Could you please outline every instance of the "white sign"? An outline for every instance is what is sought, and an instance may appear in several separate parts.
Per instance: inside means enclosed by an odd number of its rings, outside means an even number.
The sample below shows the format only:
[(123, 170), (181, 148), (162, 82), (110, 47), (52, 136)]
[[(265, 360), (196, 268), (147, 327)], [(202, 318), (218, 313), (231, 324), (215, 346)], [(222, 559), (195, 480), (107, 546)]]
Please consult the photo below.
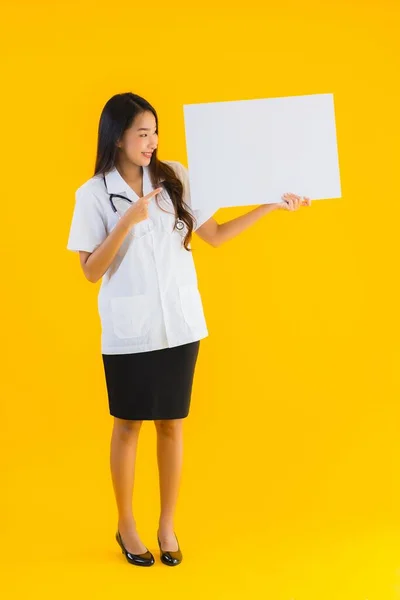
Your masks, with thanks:
[(184, 105), (184, 115), (192, 208), (215, 208), (262, 204), (280, 202), (282, 194), (289, 192), (315, 200), (341, 197), (341, 191), (336, 132), (333, 94), (316, 94), (299, 96)]

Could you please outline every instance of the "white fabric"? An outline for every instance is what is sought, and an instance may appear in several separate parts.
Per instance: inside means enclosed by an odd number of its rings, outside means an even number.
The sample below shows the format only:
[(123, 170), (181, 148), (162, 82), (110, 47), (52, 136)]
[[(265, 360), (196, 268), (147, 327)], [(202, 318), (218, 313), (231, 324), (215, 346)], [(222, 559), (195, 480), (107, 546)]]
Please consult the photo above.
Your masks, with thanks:
[[(159, 208), (154, 197), (149, 202), (149, 218), (133, 226), (129, 232), (109, 268), (103, 276), (98, 296), (98, 309), (102, 326), (101, 349), (102, 354), (121, 354), (148, 351), (181, 345), (204, 338), (208, 335), (192, 252), (186, 251), (182, 244), (187, 228), (180, 230), (174, 229), (175, 221), (174, 208), (168, 193), (164, 190), (156, 197), (166, 213)], [(76, 190), (76, 200), (66, 249), (76, 252), (83, 249), (91, 253), (103, 242), (120, 218), (113, 210), (101, 175), (95, 175)], [(164, 161), (174, 169), (184, 186), (184, 199), (196, 220), (194, 231), (213, 215), (205, 209), (191, 209), (188, 170), (178, 161)], [(134, 202), (139, 198), (123, 179), (118, 170), (115, 168), (105, 176), (108, 192), (124, 195)], [(148, 166), (143, 166), (143, 191), (145, 195), (154, 189), (151, 183)]]

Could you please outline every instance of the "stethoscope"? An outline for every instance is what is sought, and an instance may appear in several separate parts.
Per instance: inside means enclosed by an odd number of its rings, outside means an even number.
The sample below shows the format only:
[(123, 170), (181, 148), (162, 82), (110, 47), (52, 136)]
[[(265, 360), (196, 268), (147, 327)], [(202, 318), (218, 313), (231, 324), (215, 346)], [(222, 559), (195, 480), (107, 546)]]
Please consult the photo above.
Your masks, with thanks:
[[(103, 174), (103, 179), (112, 208), (115, 213), (117, 213), (117, 210), (113, 202), (112, 198), (117, 197), (122, 199), (132, 204), (131, 200), (125, 196), (124, 196), (117, 194), (109, 193), (108, 190), (105, 177)], [(176, 219), (175, 228), (180, 231), (184, 229), (184, 222), (180, 219)]]

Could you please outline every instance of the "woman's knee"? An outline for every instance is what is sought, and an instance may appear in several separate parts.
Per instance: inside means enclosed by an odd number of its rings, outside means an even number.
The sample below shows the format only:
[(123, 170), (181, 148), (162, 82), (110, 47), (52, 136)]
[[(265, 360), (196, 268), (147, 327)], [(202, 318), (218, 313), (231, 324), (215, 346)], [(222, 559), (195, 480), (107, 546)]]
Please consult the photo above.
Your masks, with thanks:
[(114, 430), (122, 437), (128, 437), (137, 433), (140, 429), (143, 422), (142, 420), (135, 420), (121, 419), (114, 416)]
[(154, 422), (157, 432), (163, 435), (172, 436), (177, 434), (182, 429), (183, 419), (162, 419), (160, 420), (154, 420)]

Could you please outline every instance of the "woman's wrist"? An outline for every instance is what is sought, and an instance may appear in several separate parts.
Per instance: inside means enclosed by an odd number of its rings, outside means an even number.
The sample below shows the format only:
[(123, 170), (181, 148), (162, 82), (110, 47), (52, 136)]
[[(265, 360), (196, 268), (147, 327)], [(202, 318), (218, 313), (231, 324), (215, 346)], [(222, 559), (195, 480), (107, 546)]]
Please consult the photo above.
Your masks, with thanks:
[(263, 204), (258, 207), (259, 211), (263, 214), (267, 214), (274, 211), (279, 209), (279, 204), (277, 203), (270, 203), (266, 204)]

